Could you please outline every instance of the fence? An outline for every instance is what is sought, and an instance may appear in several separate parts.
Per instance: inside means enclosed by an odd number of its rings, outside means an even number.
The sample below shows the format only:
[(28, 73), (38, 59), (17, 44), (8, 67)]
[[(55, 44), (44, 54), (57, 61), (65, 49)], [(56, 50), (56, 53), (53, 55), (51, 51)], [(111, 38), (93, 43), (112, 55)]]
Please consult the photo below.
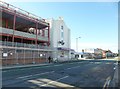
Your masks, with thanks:
[(23, 48), (19, 49), (15, 48), (11, 48), (7, 47), (9, 48), (2, 48), (0, 51), (1, 55), (0, 60), (1, 61), (3, 66), (11, 65), (22, 64), (32, 64), (37, 63), (35, 64), (40, 63), (44, 63), (48, 61), (47, 59), (51, 52), (50, 50), (46, 50), (32, 49), (27, 49)]

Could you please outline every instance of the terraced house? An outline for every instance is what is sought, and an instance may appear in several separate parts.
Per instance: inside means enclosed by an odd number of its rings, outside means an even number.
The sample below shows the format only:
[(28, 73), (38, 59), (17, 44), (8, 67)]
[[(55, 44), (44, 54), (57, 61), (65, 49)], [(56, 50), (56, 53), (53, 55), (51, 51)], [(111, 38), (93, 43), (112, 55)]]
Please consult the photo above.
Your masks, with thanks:
[(30, 13), (19, 8), (13, 6), (7, 3), (0, 1), (0, 13), (2, 13), (2, 15), (0, 18), (0, 22), (2, 22), (2, 24), (0, 26), (0, 34), (1, 38), (0, 41), (1, 51), (0, 49), (1, 54), (2, 54), (0, 58), (2, 65), (11, 65), (22, 64), (26, 64), (39, 63), (46, 62), (48, 57), (50, 54), (52, 50), (51, 51), (49, 44), (50, 46), (50, 34), (49, 23), (46, 22), (44, 18), (43, 20), (42, 18)]

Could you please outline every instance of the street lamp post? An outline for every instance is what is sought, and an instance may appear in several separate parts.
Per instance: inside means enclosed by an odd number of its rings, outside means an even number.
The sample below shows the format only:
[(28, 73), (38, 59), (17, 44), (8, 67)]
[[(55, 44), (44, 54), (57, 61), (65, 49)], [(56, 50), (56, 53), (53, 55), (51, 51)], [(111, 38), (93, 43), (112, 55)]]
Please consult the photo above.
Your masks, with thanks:
[(77, 37), (76, 40), (76, 50), (78, 53), (78, 39), (82, 37)]

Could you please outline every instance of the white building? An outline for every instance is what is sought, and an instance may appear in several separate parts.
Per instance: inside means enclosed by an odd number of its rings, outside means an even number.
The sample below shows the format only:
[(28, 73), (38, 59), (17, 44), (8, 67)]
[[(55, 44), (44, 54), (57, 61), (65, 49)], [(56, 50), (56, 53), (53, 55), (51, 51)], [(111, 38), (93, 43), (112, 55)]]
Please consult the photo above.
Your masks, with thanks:
[(100, 53), (102, 51), (100, 49), (96, 48), (97, 49), (93, 48), (88, 48), (84, 50), (84, 52), (93, 53)]
[(52, 56), (54, 60), (61, 61), (65, 61), (70, 59), (70, 54), (71, 56), (70, 49), (71, 51), (70, 46), (70, 42), (71, 44), (70, 39), (70, 30), (66, 25), (62, 17), (58, 17), (60, 18), (56, 20), (52, 18), (53, 19), (47, 19), (47, 21), (50, 25), (50, 44), (52, 49), (53, 47), (54, 52), (53, 50)]
[(99, 58), (103, 58), (101, 57), (105, 56), (102, 49), (100, 48), (88, 48), (83, 51), (86, 52), (91, 53), (94, 58), (98, 59)]

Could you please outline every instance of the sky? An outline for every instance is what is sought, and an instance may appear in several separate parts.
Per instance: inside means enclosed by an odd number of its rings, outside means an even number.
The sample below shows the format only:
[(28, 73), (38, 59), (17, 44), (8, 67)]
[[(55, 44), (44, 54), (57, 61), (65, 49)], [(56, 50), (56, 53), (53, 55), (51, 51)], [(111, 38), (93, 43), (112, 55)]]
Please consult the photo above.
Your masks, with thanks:
[(76, 38), (80, 37), (82, 38), (78, 39), (78, 49), (79, 53), (82, 49), (89, 48), (96, 48), (109, 49), (113, 52), (118, 52), (118, 3), (116, 2), (8, 2), (11, 4), (15, 6), (25, 10), (32, 13), (45, 19), (47, 18), (51, 18), (58, 19), (58, 17), (63, 17), (64, 19), (64, 21), (67, 26), (71, 31), (71, 48), (76, 50)]

